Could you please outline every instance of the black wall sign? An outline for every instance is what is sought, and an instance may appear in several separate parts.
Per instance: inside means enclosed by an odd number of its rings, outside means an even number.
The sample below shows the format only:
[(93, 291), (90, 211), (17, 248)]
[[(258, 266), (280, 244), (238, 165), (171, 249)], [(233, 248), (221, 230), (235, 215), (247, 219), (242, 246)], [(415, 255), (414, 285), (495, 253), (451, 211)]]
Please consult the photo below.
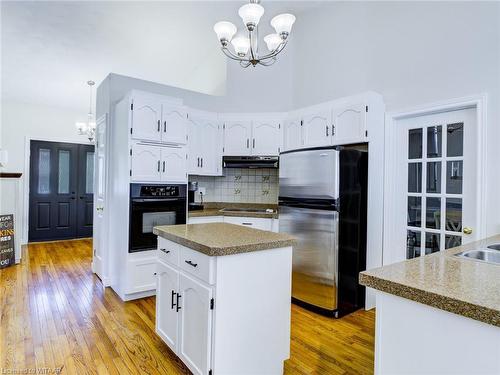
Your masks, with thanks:
[(10, 215), (0, 215), (0, 269), (7, 267), (15, 263), (14, 235), (14, 217), (11, 213)]

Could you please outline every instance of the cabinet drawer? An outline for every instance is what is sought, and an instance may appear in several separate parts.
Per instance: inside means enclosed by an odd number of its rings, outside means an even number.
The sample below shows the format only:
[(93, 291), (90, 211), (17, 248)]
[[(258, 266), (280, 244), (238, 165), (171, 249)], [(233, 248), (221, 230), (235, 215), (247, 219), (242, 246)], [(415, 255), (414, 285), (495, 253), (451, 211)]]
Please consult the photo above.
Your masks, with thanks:
[(179, 259), (179, 267), (186, 272), (195, 276), (209, 284), (215, 284), (215, 257), (211, 257), (183, 246), (179, 245), (180, 250)]
[(158, 236), (158, 255), (159, 259), (169, 263), (174, 266), (178, 266), (179, 262), (179, 245), (173, 242)]
[(203, 217), (192, 217), (188, 218), (188, 224), (193, 224), (208, 223), (223, 222), (223, 216), (207, 216)]
[(272, 229), (272, 219), (262, 218), (242, 217), (238, 217), (224, 216), (224, 222), (234, 224), (245, 226), (256, 229), (271, 231)]
[(152, 259), (144, 260), (131, 260), (129, 263), (129, 270), (128, 287), (126, 293), (135, 293), (144, 291), (155, 290), (156, 288), (156, 278), (157, 262), (156, 257)]

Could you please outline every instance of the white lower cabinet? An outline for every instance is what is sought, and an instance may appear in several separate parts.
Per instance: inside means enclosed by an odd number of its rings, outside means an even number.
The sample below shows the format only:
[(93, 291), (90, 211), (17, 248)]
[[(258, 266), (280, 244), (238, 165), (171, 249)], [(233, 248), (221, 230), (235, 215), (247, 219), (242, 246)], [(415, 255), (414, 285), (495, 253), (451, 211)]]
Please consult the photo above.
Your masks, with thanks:
[(212, 316), (211, 301), (213, 297), (213, 288), (208, 286), (181, 272), (180, 274), (179, 297), (178, 303), (180, 308), (179, 313), (179, 340), (178, 355), (194, 374), (209, 374), (210, 366), (212, 328)]
[(157, 287), (156, 294), (157, 298), (156, 309), (156, 332), (173, 351), (177, 351), (178, 315), (176, 308), (176, 293), (179, 289), (179, 271), (173, 268), (164, 262), (158, 260), (157, 269)]
[(169, 347), (195, 375), (269, 374), (282, 374), (284, 361), (289, 357), (292, 247), (223, 256), (209, 256), (163, 238), (159, 237), (157, 256), (156, 332)]

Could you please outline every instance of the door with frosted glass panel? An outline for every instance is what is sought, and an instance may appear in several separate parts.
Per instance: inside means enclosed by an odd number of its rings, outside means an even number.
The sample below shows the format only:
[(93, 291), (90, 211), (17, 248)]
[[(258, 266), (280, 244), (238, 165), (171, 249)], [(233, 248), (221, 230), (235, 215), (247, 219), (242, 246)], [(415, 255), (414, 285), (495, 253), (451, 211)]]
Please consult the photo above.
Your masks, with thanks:
[[(36, 141), (31, 141), (30, 150), (30, 180), (29, 203), (29, 241), (43, 241), (74, 238), (91, 236), (93, 226), (88, 233), (88, 218), (85, 218), (85, 205), (89, 196), (93, 197), (91, 189), (85, 189), (87, 185), (93, 186), (93, 146), (54, 142)], [(93, 220), (90, 216), (90, 225)]]
[(415, 117), (400, 121), (399, 134), (400, 143), (399, 156), (400, 163), (399, 168), (400, 186), (404, 189), (398, 197), (400, 232), (401, 243), (406, 242), (406, 258), (413, 258), (461, 245), (476, 239), (478, 215), (477, 192), (477, 137), (475, 113), (473, 108), (437, 114)]

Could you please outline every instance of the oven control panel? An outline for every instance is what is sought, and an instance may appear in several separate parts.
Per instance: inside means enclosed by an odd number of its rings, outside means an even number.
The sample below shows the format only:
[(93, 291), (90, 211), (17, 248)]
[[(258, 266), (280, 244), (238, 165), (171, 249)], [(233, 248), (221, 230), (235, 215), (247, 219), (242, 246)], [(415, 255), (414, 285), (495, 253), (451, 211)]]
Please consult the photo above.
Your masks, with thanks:
[(170, 186), (166, 185), (160, 186), (154, 186), (142, 185), (140, 191), (140, 197), (175, 197), (179, 196), (179, 186)]

